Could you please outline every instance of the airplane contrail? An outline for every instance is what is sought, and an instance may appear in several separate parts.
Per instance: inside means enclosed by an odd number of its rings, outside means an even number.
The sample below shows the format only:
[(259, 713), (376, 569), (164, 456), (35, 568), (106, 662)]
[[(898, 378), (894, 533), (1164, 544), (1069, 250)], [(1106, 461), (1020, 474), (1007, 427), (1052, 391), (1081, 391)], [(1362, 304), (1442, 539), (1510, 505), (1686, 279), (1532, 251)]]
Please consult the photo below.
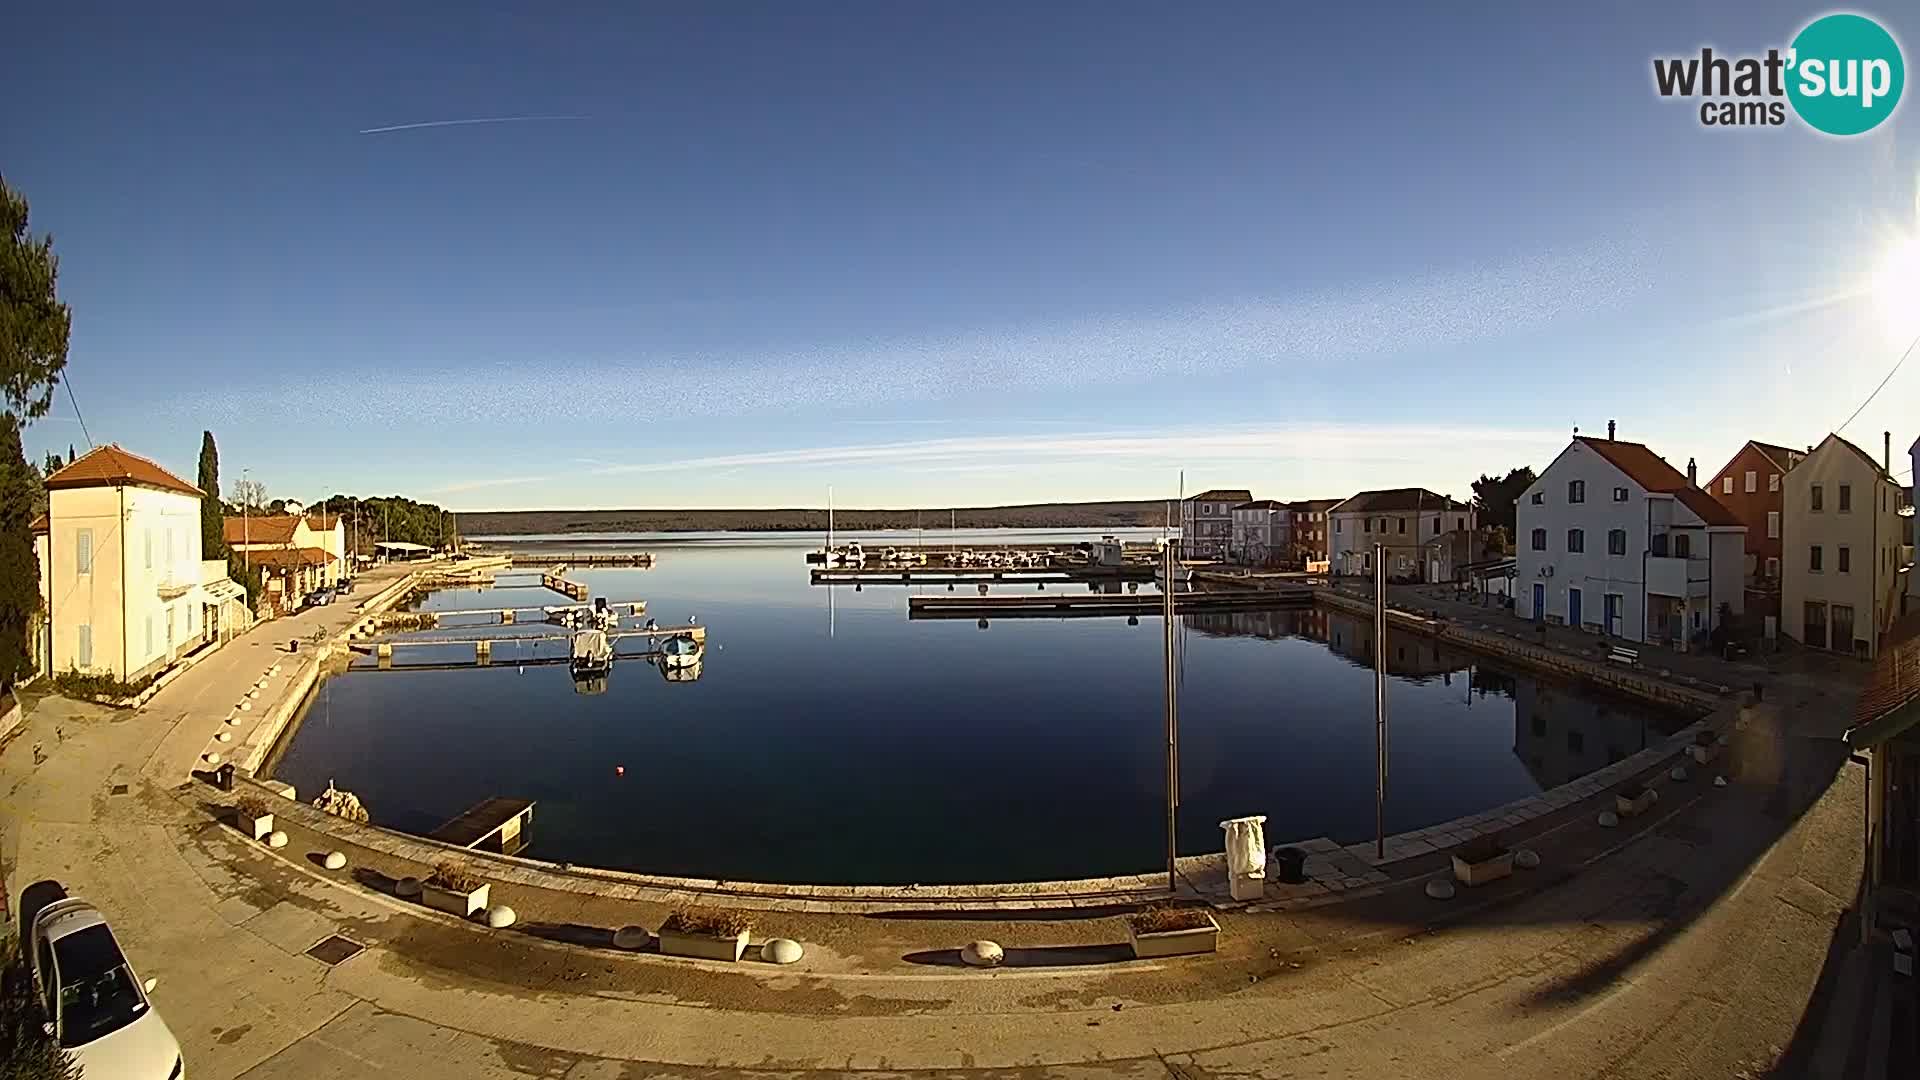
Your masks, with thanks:
[(448, 126), (550, 121), (577, 121), (589, 118), (578, 115), (526, 115), (522, 116), (490, 117), (441, 120), (359, 129), (358, 134), (371, 134)]

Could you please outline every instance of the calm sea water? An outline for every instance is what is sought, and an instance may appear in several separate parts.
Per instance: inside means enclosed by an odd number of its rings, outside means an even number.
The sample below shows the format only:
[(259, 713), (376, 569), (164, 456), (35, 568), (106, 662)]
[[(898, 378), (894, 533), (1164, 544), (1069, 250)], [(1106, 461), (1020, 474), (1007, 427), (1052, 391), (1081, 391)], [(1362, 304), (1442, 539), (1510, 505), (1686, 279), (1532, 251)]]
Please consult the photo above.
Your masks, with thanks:
[[(701, 679), (671, 683), (645, 661), (620, 661), (601, 695), (578, 694), (564, 666), (518, 667), (519, 646), (497, 645), (490, 669), (355, 671), (325, 681), (273, 770), (308, 794), (334, 782), (359, 794), (379, 824), (424, 833), (489, 795), (523, 796), (538, 801), (528, 856), (694, 877), (810, 883), (939, 883), (1069, 877), (1150, 871), (1164, 862), (1164, 742), (1160, 619), (1120, 619), (908, 621), (906, 586), (811, 587), (801, 555), (818, 539), (735, 535), (637, 541), (659, 557), (653, 570), (578, 570), (573, 575), (613, 601), (644, 599), (663, 625), (697, 617), (711, 634)], [(1219, 851), (1221, 818), (1265, 813), (1270, 842), (1326, 835), (1349, 842), (1373, 835), (1374, 732), (1371, 626), (1364, 620), (1318, 610), (1183, 617), (1181, 852)], [(1389, 637), (1390, 778), (1386, 814), (1389, 833), (1440, 822), (1560, 784), (1638, 750), (1680, 719), (1517, 675), (1414, 635)], [(437, 592), (422, 606), (440, 610), (562, 602), (538, 587)], [(401, 650), (400, 663), (471, 657), (471, 646)]]

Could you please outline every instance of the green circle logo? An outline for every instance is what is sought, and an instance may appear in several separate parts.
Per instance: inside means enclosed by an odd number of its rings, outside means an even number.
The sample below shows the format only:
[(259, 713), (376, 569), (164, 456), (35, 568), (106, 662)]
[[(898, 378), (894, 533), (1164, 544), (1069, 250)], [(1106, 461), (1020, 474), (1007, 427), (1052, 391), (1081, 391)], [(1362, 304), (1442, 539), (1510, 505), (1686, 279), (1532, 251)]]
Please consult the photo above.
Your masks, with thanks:
[(1819, 18), (1802, 29), (1792, 42), (1788, 56), (1788, 97), (1796, 113), (1813, 128), (1830, 135), (1851, 136), (1870, 131), (1891, 116), (1904, 89), (1904, 64), (1900, 48), (1890, 33), (1873, 20), (1856, 14), (1833, 14)]

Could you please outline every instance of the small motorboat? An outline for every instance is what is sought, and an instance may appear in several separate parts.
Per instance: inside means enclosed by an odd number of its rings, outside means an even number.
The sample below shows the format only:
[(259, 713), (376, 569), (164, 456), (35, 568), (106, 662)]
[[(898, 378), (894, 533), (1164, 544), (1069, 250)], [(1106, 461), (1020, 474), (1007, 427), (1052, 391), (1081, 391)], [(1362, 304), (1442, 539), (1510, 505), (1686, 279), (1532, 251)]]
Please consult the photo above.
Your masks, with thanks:
[(703, 660), (697, 657), (694, 662), (688, 665), (678, 666), (661, 665), (660, 670), (665, 681), (672, 682), (689, 682), (696, 681), (701, 677), (703, 666)]
[(612, 644), (605, 631), (600, 629), (584, 629), (574, 632), (570, 642), (570, 670), (576, 679), (605, 675), (610, 671), (614, 658)]
[(663, 668), (688, 668), (697, 665), (703, 660), (704, 646), (689, 635), (675, 635), (662, 642), (660, 649), (660, 658)]

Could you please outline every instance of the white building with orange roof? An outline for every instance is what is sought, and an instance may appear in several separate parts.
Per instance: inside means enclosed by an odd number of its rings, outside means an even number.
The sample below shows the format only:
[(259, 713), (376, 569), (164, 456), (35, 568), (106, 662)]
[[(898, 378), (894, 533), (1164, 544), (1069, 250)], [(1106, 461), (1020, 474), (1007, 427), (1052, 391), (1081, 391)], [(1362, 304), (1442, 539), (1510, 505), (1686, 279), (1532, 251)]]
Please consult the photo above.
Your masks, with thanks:
[(151, 460), (110, 444), (90, 450), (46, 479), (48, 502), (40, 572), (49, 625), (45, 649), (51, 671), (109, 675), (126, 683), (154, 675), (206, 642), (226, 636), (221, 612), (228, 609), (240, 587), (218, 572), (211, 579), (201, 557), (200, 513), (201, 491)]

